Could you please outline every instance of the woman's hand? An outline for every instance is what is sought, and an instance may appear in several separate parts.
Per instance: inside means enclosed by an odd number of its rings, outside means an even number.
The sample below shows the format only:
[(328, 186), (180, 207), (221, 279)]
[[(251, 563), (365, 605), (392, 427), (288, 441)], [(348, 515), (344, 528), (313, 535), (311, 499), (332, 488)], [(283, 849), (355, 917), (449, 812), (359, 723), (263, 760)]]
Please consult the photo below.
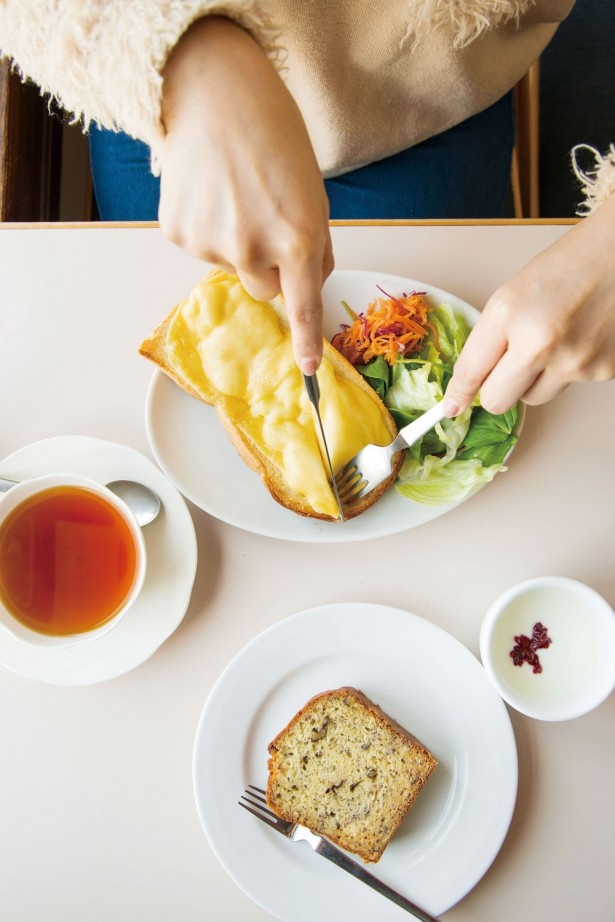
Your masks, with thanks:
[(571, 382), (607, 380), (615, 376), (615, 195), (608, 200), (506, 282), (491, 296), (457, 360), (445, 397), (445, 410), (450, 417), (466, 408), (480, 389), (481, 406), (494, 413), (506, 412), (519, 398), (532, 405), (548, 402)]
[(164, 234), (190, 254), (235, 272), (251, 295), (267, 301), (281, 291), (286, 302), (296, 360), (305, 373), (314, 373), (322, 356), (322, 286), (333, 266), (326, 191), (303, 119), (289, 91), (258, 44), (246, 31), (224, 17), (207, 17), (196, 22), (178, 42), (163, 71), (163, 119), (167, 133), (162, 152), (160, 222)]

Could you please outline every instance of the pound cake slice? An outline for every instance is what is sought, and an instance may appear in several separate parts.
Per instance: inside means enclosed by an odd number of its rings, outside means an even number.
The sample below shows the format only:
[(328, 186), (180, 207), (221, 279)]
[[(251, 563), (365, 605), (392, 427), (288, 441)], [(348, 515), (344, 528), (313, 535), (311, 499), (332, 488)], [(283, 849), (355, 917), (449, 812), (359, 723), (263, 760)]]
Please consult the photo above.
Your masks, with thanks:
[(377, 862), (438, 763), (436, 759), (414, 736), (386, 714), (360, 691), (350, 686), (322, 693), (310, 699), (269, 745), (269, 775), (266, 795), (268, 806), (283, 819), (303, 825), (337, 845), (360, 856), (366, 862)]

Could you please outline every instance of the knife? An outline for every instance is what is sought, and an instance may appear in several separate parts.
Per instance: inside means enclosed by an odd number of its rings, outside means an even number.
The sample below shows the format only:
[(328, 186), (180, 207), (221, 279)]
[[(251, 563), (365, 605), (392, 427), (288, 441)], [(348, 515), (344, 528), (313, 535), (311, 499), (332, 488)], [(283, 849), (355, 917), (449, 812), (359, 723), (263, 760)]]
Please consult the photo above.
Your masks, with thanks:
[(316, 374), (308, 375), (304, 373), (303, 378), (308, 397), (314, 409), (319, 428), (330, 475), (332, 488), (337, 502), (341, 521), (345, 521), (343, 510), (334, 473), (326, 440), (319, 408), (320, 398), (320, 391), (317, 379)]

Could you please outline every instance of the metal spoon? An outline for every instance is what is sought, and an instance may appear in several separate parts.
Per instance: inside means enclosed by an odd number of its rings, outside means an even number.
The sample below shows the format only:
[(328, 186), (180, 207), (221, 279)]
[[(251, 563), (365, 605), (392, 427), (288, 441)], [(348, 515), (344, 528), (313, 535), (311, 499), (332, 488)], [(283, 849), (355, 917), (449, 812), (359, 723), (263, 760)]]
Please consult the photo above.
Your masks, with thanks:
[(138, 524), (143, 527), (155, 519), (160, 511), (161, 503), (159, 496), (152, 490), (142, 483), (129, 480), (117, 480), (106, 484), (107, 488), (126, 503), (135, 517)]
[[(143, 527), (155, 519), (159, 512), (161, 507), (160, 499), (156, 493), (142, 483), (129, 480), (117, 480), (106, 484), (107, 488), (125, 502), (132, 512), (138, 524)], [(0, 494), (6, 492), (19, 482), (10, 480), (0, 478)]]

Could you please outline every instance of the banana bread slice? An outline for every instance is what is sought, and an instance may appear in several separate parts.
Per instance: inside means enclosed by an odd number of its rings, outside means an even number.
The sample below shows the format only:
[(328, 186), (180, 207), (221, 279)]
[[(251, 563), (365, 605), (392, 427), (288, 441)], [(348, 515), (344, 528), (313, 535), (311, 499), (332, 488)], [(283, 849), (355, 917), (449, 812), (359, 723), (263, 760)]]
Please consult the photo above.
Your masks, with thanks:
[(339, 846), (360, 856), (366, 862), (377, 862), (387, 845), (437, 764), (436, 759), (418, 740), (358, 690), (349, 686), (321, 693), (311, 698), (269, 745), (267, 801), (272, 810), (282, 818), (305, 826)]

